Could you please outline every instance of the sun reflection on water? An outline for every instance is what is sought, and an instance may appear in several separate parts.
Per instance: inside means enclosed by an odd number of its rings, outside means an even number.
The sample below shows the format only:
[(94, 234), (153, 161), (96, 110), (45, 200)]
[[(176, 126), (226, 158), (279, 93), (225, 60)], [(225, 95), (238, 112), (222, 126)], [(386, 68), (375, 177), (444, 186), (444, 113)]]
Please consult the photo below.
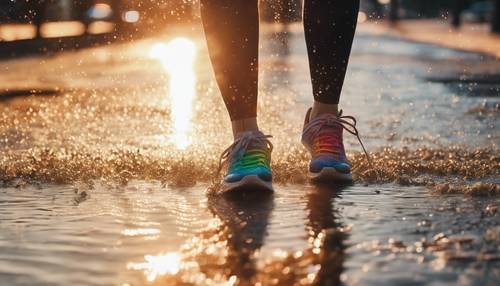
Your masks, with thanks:
[(157, 235), (161, 233), (162, 232), (158, 229), (154, 228), (141, 228), (139, 229), (126, 229), (122, 231), (122, 235), (127, 236), (140, 236)]
[(196, 57), (196, 47), (193, 41), (186, 38), (177, 38), (166, 44), (158, 43), (153, 46), (150, 52), (151, 57), (159, 60), (169, 75), (169, 97), (171, 105), (171, 116), (173, 123), (173, 133), (171, 137), (173, 143), (180, 149), (184, 149), (192, 143), (189, 137), (189, 132), (191, 124), (193, 100), (195, 96), (196, 78), (193, 69), (193, 64)]
[(143, 271), (146, 276), (148, 281), (152, 282), (159, 276), (170, 275), (174, 275), (178, 273), (180, 269), (181, 259), (178, 253), (174, 252), (167, 253), (158, 255), (145, 255), (144, 257), (145, 261), (137, 263), (131, 262), (127, 264), (127, 268), (134, 270), (139, 270)]

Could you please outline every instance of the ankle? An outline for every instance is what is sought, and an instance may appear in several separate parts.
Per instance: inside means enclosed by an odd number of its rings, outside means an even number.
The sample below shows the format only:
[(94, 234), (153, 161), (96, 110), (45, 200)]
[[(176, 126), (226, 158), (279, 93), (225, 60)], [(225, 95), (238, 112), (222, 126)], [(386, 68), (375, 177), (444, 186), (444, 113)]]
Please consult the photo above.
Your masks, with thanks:
[(320, 115), (325, 113), (330, 114), (338, 115), (338, 104), (327, 104), (316, 101), (314, 101), (310, 115), (310, 119), (314, 118)]
[(259, 130), (256, 117), (252, 117), (254, 118), (246, 118), (232, 121), (232, 128), (234, 140), (240, 137), (243, 133), (251, 131), (259, 131)]

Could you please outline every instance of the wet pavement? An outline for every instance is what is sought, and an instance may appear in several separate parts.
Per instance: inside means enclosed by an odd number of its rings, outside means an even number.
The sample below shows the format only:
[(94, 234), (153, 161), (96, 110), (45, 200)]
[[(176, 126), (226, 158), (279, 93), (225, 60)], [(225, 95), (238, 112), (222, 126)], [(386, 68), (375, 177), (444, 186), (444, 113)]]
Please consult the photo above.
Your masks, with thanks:
[(378, 171), (371, 170), (354, 138), (346, 136), (348, 155), (355, 169), (356, 184), (348, 186), (311, 186), (305, 179), (307, 156), (299, 141), (303, 116), (312, 99), (305, 45), (301, 30), (293, 25), (286, 33), (278, 27), (265, 26), (262, 31), (259, 117), (262, 130), (274, 136), (273, 170), (276, 182), (274, 196), (230, 198), (207, 195), (221, 153), (231, 141), (229, 121), (214, 81), (201, 32), (179, 29), (160, 37), (48, 56), (0, 61), (0, 153), (0, 279), (7, 285), (237, 285), (497, 285), (500, 281), (499, 155), (500, 62), (494, 58), (374, 35), (359, 29), (341, 104), (345, 114), (357, 116), (360, 132)]

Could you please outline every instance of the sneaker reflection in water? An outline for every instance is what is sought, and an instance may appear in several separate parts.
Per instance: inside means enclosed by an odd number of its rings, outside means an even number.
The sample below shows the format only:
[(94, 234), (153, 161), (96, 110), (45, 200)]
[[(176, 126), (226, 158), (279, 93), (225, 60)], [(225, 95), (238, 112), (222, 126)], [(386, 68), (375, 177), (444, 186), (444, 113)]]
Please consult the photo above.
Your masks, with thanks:
[(244, 193), (238, 192), (228, 193), (224, 196), (213, 195), (209, 197), (209, 208), (213, 214), (221, 220), (224, 234), (215, 234), (220, 238), (227, 238), (227, 262), (218, 269), (229, 277), (234, 277), (241, 285), (266, 285), (272, 283), (276, 285), (290, 285), (298, 281), (314, 285), (340, 285), (340, 276), (343, 270), (345, 243), (347, 235), (343, 230), (343, 225), (338, 220), (338, 212), (334, 204), (335, 199), (347, 185), (335, 187), (320, 185), (316, 185), (305, 190), (307, 198), (307, 214), (306, 231), (308, 236), (309, 248), (291, 253), (284, 251), (272, 254), (271, 259), (264, 255), (260, 255), (260, 250), (264, 245), (268, 230), (269, 221), (274, 208), (274, 195), (270, 193)]

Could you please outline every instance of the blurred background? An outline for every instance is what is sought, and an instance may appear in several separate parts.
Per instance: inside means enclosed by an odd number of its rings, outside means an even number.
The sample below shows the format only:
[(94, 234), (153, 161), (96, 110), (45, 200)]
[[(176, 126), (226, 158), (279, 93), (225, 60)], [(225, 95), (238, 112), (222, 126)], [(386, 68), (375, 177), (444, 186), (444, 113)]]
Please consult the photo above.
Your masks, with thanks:
[[(66, 37), (78, 37), (87, 36), (87, 40), (93, 40), (98, 41), (100, 37), (88, 37), (90, 35), (102, 35), (113, 33), (113, 39), (127, 39), (165, 30), (170, 24), (183, 23), (188, 23), (199, 18), (197, 6), (198, 0), (148, 0), (144, 1), (132, 0), (11, 0), (0, 2), (0, 42), (19, 41), (36, 39)], [(484, 26), (490, 33), (500, 33), (500, 0), (362, 0), (362, 7), (359, 16), (359, 22), (370, 22), (387, 21), (391, 23), (414, 19), (419, 19), (423, 20), (438, 19), (445, 22), (454, 28), (471, 24)], [(302, 7), (301, 0), (270, 0), (261, 2), (260, 8), (262, 20), (268, 22), (277, 22), (286, 23), (300, 21)]]

